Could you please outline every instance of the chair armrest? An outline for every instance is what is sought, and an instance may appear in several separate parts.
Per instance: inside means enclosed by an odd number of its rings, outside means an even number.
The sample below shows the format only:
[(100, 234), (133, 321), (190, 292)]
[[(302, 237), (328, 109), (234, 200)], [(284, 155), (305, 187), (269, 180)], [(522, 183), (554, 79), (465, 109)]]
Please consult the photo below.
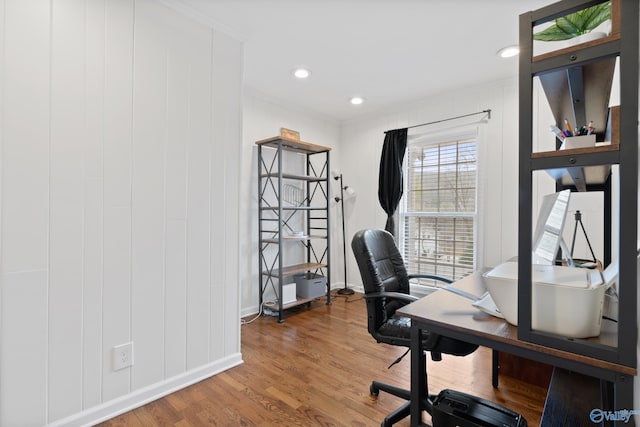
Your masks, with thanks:
[(376, 293), (364, 294), (365, 299), (369, 299), (388, 298), (400, 300), (409, 303), (413, 302), (418, 300), (419, 298), (408, 294), (397, 292), (374, 292)]
[(438, 289), (442, 289), (454, 293), (458, 295), (474, 301), (481, 299), (481, 297), (472, 294), (457, 288), (450, 286), (448, 286), (454, 282), (452, 280), (438, 276), (425, 274), (415, 274), (411, 275), (408, 275), (409, 280), (413, 279), (422, 278), (430, 279), (446, 283), (446, 285), (438, 285), (434, 286)]
[(421, 279), (419, 278), (425, 279), (429, 279), (438, 281), (443, 282), (449, 284), (453, 283), (453, 281), (449, 279), (442, 277), (433, 275), (425, 274), (410, 274), (412, 275), (408, 275), (409, 280), (414, 279)]

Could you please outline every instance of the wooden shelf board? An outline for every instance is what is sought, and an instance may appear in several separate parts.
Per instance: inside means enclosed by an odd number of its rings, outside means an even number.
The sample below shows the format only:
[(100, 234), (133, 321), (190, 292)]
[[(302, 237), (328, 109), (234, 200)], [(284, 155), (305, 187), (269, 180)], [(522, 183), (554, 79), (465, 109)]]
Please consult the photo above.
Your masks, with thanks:
[(615, 144), (611, 143), (613, 144), (590, 147), (569, 149), (563, 150), (559, 150), (540, 152), (536, 152), (530, 154), (532, 159), (572, 155), (576, 155), (592, 153), (610, 152), (615, 151), (619, 151), (619, 144)]
[(276, 148), (281, 144), (283, 149), (301, 153), (315, 153), (328, 152), (332, 148), (303, 141), (286, 138), (279, 136), (275, 137), (269, 138), (257, 141), (256, 144)]
[[(291, 275), (297, 273), (301, 273), (326, 267), (328, 264), (314, 263), (303, 263), (301, 264), (291, 265), (283, 268), (280, 273), (283, 275)], [(269, 276), (278, 276), (277, 270), (270, 274), (268, 271), (263, 271), (262, 274)]]
[[(326, 177), (321, 177), (301, 175), (287, 173), (283, 173), (281, 178), (288, 179), (306, 181), (313, 182), (326, 181), (329, 179)], [(261, 177), (264, 178), (278, 178), (278, 173), (270, 173), (268, 174), (262, 174)]]
[[(313, 239), (324, 239), (328, 238), (326, 236), (316, 235), (310, 235), (306, 236), (298, 237), (291, 236), (287, 236), (283, 237), (283, 241), (307, 241)], [(278, 239), (276, 238), (265, 238), (261, 241), (268, 243), (278, 243)]]
[(312, 234), (307, 237), (310, 239), (327, 239), (327, 236), (325, 235), (316, 235)]
[(532, 62), (537, 62), (556, 57), (579, 52), (583, 49), (595, 46), (606, 44), (615, 41), (620, 40), (620, 33), (613, 33), (608, 36), (603, 38), (594, 40), (560, 49), (542, 54), (532, 56)]
[[(302, 210), (310, 211), (313, 210), (324, 210), (328, 209), (325, 207), (303, 206), (295, 207), (297, 206), (289, 206), (281, 208), (285, 211)], [(260, 209), (264, 211), (271, 210), (275, 211), (279, 209), (276, 205), (271, 207), (261, 207)]]
[[(293, 301), (282, 305), (282, 309), (285, 310), (301, 305), (306, 304), (312, 302), (318, 298), (322, 298), (326, 295), (322, 295), (321, 297), (309, 298), (303, 298), (297, 297), (296, 301)], [(274, 306), (266, 306), (266, 308), (275, 312), (279, 311), (279, 305), (277, 304), (272, 305)]]

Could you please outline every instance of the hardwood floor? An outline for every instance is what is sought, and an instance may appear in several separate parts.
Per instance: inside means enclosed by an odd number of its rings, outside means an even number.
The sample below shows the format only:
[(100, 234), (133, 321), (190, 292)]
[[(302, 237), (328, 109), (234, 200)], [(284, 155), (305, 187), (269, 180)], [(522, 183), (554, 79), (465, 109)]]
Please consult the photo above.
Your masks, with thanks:
[[(410, 363), (408, 355), (397, 365), (386, 369), (405, 349), (376, 343), (367, 331), (365, 305), (360, 293), (347, 297), (336, 297), (330, 307), (319, 301), (313, 303), (311, 309), (301, 308), (288, 312), (285, 323), (279, 324), (276, 317), (263, 316), (242, 328), (242, 351), (244, 364), (186, 388), (101, 424), (102, 427), (201, 426), (378, 426), (387, 414), (402, 404), (402, 400), (381, 392), (378, 400), (370, 400), (369, 383), (375, 379), (409, 388)], [(539, 425), (547, 388), (527, 384), (509, 377), (501, 376), (499, 389), (491, 387), (491, 352), (485, 347), (466, 357), (444, 356), (442, 362), (427, 361), (430, 392), (451, 388), (497, 402), (522, 414), (531, 426)], [(402, 427), (410, 426), (406, 418), (395, 426)]]

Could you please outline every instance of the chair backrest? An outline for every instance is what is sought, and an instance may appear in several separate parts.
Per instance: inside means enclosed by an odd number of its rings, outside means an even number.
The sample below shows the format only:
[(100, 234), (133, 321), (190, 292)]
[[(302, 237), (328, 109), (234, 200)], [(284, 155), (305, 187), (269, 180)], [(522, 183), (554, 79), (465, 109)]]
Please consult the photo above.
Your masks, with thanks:
[[(409, 294), (409, 280), (403, 259), (395, 243), (393, 236), (385, 230), (369, 229), (357, 232), (354, 236), (351, 244), (360, 272), (366, 294), (378, 292), (396, 292)], [(371, 300), (372, 308), (368, 303), (369, 329), (372, 334), (395, 313), (395, 311), (403, 305), (400, 301), (388, 301), (384, 299)]]

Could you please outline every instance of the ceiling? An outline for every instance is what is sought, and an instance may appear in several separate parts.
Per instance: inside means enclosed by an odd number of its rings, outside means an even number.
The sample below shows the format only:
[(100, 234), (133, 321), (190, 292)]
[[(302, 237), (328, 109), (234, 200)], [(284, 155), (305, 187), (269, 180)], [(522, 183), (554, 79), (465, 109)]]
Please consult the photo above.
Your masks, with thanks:
[[(549, 4), (552, 0), (253, 0), (174, 0), (185, 10), (245, 43), (244, 81), (247, 88), (279, 103), (341, 122), (367, 115), (450, 90), (515, 76), (517, 72), (517, 58), (502, 59), (495, 54), (500, 48), (518, 43), (518, 14)], [(303, 66), (311, 70), (311, 76), (305, 80), (294, 79), (292, 69)], [(348, 100), (355, 95), (363, 97), (365, 102), (358, 106), (351, 105)]]

